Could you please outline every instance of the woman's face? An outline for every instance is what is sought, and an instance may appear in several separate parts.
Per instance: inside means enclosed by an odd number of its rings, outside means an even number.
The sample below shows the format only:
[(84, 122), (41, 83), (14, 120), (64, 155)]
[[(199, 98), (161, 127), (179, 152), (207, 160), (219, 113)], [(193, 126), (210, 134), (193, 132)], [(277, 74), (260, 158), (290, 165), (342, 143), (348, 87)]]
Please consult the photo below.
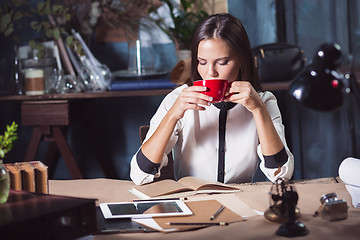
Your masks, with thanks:
[(225, 79), (231, 82), (240, 79), (237, 79), (239, 72), (240, 67), (240, 63), (239, 56), (236, 56), (234, 52), (230, 48), (222, 39), (207, 39), (203, 40), (199, 43), (197, 56), (198, 62), (197, 69), (202, 79)]

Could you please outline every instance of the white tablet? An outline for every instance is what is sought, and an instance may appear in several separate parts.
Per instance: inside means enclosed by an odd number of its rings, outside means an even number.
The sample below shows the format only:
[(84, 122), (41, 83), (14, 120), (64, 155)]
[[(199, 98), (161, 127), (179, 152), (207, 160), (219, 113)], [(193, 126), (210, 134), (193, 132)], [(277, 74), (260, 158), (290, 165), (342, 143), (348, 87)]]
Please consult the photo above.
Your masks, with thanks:
[(118, 218), (140, 218), (173, 216), (177, 216), (192, 215), (192, 212), (184, 202), (180, 200), (161, 200), (157, 201), (148, 201), (126, 202), (100, 203), (99, 205), (105, 219)]

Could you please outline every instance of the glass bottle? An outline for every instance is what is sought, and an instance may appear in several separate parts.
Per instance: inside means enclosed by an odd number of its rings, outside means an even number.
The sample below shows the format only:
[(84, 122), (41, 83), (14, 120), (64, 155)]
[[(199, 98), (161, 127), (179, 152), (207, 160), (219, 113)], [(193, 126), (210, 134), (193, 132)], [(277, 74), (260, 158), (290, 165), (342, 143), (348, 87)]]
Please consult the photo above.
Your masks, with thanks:
[(2, 159), (0, 159), (0, 204), (2, 204), (6, 202), (8, 198), (10, 190), (10, 182), (9, 175), (8, 171), (4, 168)]
[(15, 46), (14, 49), (14, 57), (13, 74), (13, 79), (15, 86), (15, 94), (22, 95), (24, 94), (24, 85), (22, 79), (22, 77), (20, 71), (20, 64), (18, 54), (18, 46)]

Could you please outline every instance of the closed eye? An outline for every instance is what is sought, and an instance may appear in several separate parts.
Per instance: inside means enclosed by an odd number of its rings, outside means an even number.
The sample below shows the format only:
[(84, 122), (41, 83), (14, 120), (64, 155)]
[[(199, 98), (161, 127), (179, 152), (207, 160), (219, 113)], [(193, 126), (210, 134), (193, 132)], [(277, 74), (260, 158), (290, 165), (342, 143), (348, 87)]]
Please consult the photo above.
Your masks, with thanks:
[(206, 65), (207, 62), (202, 60), (198, 60), (200, 65)]
[(229, 60), (225, 60), (223, 61), (222, 61), (217, 62), (221, 65), (227, 65), (229, 62)]

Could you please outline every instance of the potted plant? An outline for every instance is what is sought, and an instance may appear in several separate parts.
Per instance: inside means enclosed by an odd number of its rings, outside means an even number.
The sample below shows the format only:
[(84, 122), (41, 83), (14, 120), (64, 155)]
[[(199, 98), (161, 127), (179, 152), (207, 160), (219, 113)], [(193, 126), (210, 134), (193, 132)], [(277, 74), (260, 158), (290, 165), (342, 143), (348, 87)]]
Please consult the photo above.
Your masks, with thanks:
[(160, 0), (168, 6), (170, 13), (172, 19), (174, 24), (173, 26), (166, 26), (162, 19), (156, 20), (153, 19), (163, 32), (164, 32), (171, 38), (175, 45), (177, 51), (181, 52), (185, 50), (189, 52), (191, 47), (191, 42), (194, 30), (198, 25), (199, 23), (209, 16), (208, 13), (203, 10), (201, 1), (193, 0), (180, 0), (180, 9), (175, 8), (172, 0)]
[(12, 147), (13, 147), (12, 143), (17, 139), (17, 133), (16, 133), (18, 125), (14, 122), (9, 126), (7, 124), (6, 129), (3, 135), (0, 135), (0, 204), (2, 204), (6, 202), (9, 194), (10, 189), (10, 185), (9, 174), (6, 170), (3, 165), (3, 160), (8, 152), (11, 151)]

